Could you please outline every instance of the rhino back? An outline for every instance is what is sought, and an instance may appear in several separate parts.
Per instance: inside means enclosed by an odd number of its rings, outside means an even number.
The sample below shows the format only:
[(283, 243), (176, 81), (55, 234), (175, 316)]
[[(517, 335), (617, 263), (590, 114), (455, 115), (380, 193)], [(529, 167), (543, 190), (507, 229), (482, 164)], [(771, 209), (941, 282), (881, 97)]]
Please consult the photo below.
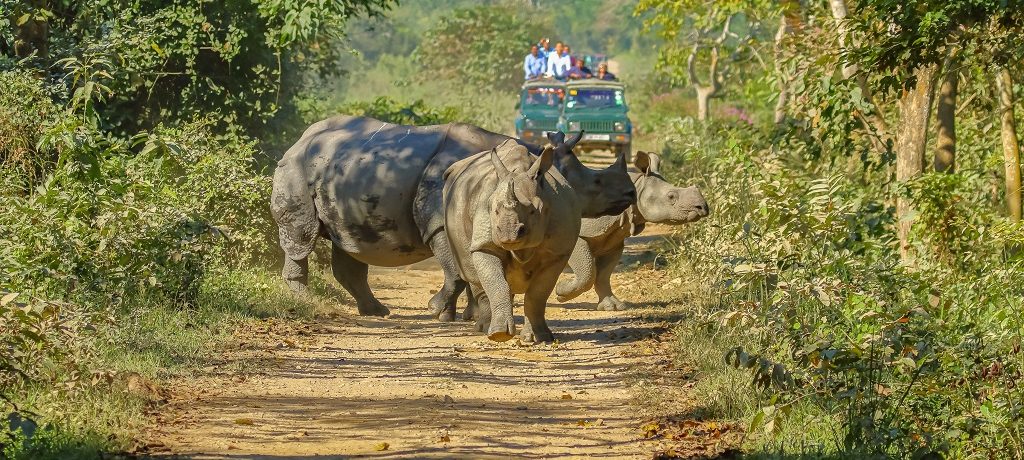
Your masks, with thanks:
[(491, 132), (475, 126), (461, 123), (452, 123), (436, 152), (425, 169), (417, 187), (414, 208), (414, 215), (423, 240), (427, 241), (444, 227), (443, 189), (445, 184), (444, 172), (455, 163), (496, 147), (507, 140), (511, 139), (535, 153), (539, 152), (539, 147), (502, 134)]
[(395, 266), (414, 262), (431, 256), (411, 216), (417, 182), (444, 136), (446, 126), (431, 126), (421, 127), (396, 125), (365, 117), (336, 117), (313, 124), (279, 164), (277, 174), (301, 178), (306, 191), (311, 196), (324, 232), (342, 249), (357, 259), (372, 265)]

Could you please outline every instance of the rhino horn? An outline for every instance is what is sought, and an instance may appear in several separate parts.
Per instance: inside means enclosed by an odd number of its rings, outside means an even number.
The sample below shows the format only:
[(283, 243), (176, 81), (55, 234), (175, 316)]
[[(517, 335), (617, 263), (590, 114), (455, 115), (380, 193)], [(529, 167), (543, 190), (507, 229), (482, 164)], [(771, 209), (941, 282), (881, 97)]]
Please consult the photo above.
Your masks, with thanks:
[(499, 179), (503, 179), (509, 175), (510, 173), (506, 166), (505, 166), (497, 153), (496, 148), (492, 148), (490, 155), (490, 159)]
[(531, 166), (528, 172), (528, 175), (535, 180), (540, 180), (553, 163), (553, 159), (554, 149), (549, 146), (545, 146), (544, 150)]

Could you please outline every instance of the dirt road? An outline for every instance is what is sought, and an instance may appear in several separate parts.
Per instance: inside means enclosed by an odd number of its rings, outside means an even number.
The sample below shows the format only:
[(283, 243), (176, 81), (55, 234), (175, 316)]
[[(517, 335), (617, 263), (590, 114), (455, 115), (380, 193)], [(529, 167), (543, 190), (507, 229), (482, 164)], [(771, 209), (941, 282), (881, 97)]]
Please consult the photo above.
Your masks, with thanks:
[[(273, 323), (239, 334), (240, 350), (227, 353), (222, 363), (200, 377), (177, 382), (171, 386), (172, 400), (159, 414), (159, 427), (152, 434), (153, 443), (165, 452), (189, 458), (304, 458), (308, 457), (443, 458), (573, 457), (650, 458), (653, 447), (639, 427), (656, 411), (637, 403), (637, 396), (653, 389), (641, 376), (666, 360), (656, 340), (667, 324), (640, 321), (644, 307), (619, 313), (590, 310), (597, 297), (592, 293), (568, 304), (551, 303), (547, 315), (558, 340), (557, 344), (528, 346), (513, 341), (498, 344), (470, 331), (468, 322), (439, 323), (428, 316), (423, 307), (443, 278), (434, 263), (399, 269), (373, 269), (370, 283), (393, 314), (385, 319), (340, 315), (313, 324)], [(614, 275), (622, 299), (637, 299), (636, 281), (664, 273), (640, 267)], [(646, 237), (631, 245), (631, 258), (644, 258)]]

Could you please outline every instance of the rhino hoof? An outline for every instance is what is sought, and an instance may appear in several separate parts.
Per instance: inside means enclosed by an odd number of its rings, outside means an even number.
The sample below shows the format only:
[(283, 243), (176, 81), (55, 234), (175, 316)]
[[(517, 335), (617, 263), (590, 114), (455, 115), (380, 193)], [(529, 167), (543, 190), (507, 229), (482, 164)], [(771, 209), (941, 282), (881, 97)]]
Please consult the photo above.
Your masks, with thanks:
[(553, 334), (550, 330), (542, 331), (536, 331), (524, 329), (520, 337), (521, 341), (525, 343), (554, 343), (554, 338)]
[(488, 330), (488, 338), (493, 341), (504, 342), (512, 339), (515, 335), (515, 327), (513, 321), (511, 319), (504, 321), (493, 322)]
[(390, 310), (382, 304), (378, 302), (371, 305), (366, 306), (360, 305), (358, 308), (359, 315), (364, 316), (377, 316), (384, 317), (390, 314)]
[(445, 309), (437, 314), (437, 319), (441, 322), (452, 322), (455, 320), (455, 316), (454, 312), (449, 309)]
[(310, 291), (306, 283), (296, 280), (286, 280), (286, 284), (290, 290), (294, 293), (301, 295), (309, 295)]
[(607, 297), (600, 302), (597, 306), (597, 310), (608, 311), (619, 311), (627, 309), (627, 304), (618, 299), (614, 297)]

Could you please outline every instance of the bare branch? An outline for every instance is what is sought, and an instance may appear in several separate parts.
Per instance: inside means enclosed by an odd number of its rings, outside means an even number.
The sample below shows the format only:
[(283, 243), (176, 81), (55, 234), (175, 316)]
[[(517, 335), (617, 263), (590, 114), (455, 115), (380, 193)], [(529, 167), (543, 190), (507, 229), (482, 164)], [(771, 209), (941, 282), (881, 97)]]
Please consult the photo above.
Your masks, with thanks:
[(703, 86), (696, 74), (696, 61), (700, 45), (699, 43), (695, 43), (688, 57), (687, 62), (687, 69), (689, 78), (692, 85), (699, 86)]

